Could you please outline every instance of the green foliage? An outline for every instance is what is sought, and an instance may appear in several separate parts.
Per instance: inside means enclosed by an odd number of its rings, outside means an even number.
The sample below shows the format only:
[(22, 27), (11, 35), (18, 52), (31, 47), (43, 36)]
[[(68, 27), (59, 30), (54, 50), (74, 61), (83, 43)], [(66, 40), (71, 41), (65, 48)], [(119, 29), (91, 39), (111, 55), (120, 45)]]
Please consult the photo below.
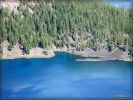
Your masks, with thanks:
[[(0, 27), (1, 32), (0, 37), (0, 41), (8, 40), (10, 44), (10, 48), (17, 43), (21, 44), (23, 47), (24, 53), (29, 53), (29, 50), (33, 47), (38, 46), (47, 49), (51, 49), (53, 44), (57, 47), (63, 47), (65, 46), (69, 48), (70, 47), (76, 48), (76, 50), (83, 50), (88, 47), (89, 47), (97, 51), (98, 50), (100, 49), (100, 45), (99, 40), (106, 40), (108, 45), (107, 46), (109, 51), (112, 51), (115, 46), (119, 47), (119, 45), (124, 44), (125, 51), (126, 50), (133, 45), (132, 42), (133, 42), (132, 35), (132, 27), (129, 23), (133, 21), (133, 11), (131, 7), (131, 9), (119, 8), (114, 7), (110, 4), (106, 4), (100, 1), (96, 3), (97, 2), (90, 2), (78, 0), (73, 2), (69, 0), (64, 2), (60, 1), (60, 3), (58, 0), (46, 1), (36, 2), (35, 6), (31, 7), (28, 0), (24, 1), (26, 2), (21, 1), (17, 14), (15, 12), (9, 13), (8, 9), (2, 9), (0, 12), (0, 16), (2, 20), (2, 24)], [(93, 37), (92, 38), (88, 37), (88, 33), (89, 34)], [(29, 11), (31, 10), (32, 12)]]

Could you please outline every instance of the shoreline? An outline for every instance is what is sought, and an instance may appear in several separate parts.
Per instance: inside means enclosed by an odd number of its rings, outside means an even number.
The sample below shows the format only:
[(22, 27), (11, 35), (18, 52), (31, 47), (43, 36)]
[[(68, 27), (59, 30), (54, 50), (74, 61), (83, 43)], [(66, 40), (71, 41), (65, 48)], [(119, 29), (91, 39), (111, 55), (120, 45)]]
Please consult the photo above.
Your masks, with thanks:
[(85, 62), (90, 61), (110, 61), (117, 60), (129, 62), (132, 62), (132, 60), (120, 59), (114, 58), (116, 59), (106, 59), (100, 58), (102, 59), (76, 59), (76, 61), (87, 61)]
[(56, 48), (54, 45), (53, 47), (50, 51), (49, 49), (46, 56), (43, 52), (44, 50), (44, 49), (39, 47), (35, 47), (31, 49), (30, 48), (30, 53), (28, 54), (23, 54), (22, 50), (19, 48), (19, 44), (16, 44), (10, 52), (7, 48), (9, 44), (8, 44), (7, 41), (3, 42), (1, 47), (2, 47), (3, 51), (2, 57), (0, 59), (15, 59), (24, 58), (28, 59), (33, 58), (51, 58), (55, 56), (55, 52), (64, 52), (76, 55), (81, 55), (79, 56), (88, 57), (86, 58), (80, 59), (76, 59), (76, 61), (101, 61), (116, 60), (131, 61), (133, 60), (128, 56), (128, 52), (124, 52), (118, 49), (114, 50), (116, 51), (110, 52), (105, 49), (104, 49), (97, 51), (93, 51), (92, 49), (88, 48), (83, 51), (77, 51), (72, 48), (71, 49), (65, 48)]
[[(85, 56), (84, 54), (82, 55), (83, 54), (72, 53), (71, 51), (61, 50), (58, 49), (51, 52), (53, 53), (50, 55), (49, 54), (47, 55), (41, 54), (43, 55), (29, 55), (31, 54), (27, 55), (29, 54), (20, 55), (13, 57), (8, 57), (0, 58), (0, 59), (4, 60), (9, 59), (19, 59), (24, 58), (25, 59), (40, 58), (51, 58), (55, 56), (56, 55), (55, 52), (64, 52), (69, 53), (75, 55), (79, 55), (84, 57), (88, 57), (89, 58), (77, 59), (75, 60), (78, 61), (86, 61), (84, 62), (89, 61), (104, 61), (117, 60), (128, 61), (128, 62), (132, 61), (132, 60), (128, 58), (129, 59), (124, 58), (120, 58), (112, 57), (114, 58), (106, 57), (102, 57), (96, 56), (100, 58), (90, 58), (93, 57), (97, 57), (95, 56)], [(80, 52), (79, 50), (78, 52)]]

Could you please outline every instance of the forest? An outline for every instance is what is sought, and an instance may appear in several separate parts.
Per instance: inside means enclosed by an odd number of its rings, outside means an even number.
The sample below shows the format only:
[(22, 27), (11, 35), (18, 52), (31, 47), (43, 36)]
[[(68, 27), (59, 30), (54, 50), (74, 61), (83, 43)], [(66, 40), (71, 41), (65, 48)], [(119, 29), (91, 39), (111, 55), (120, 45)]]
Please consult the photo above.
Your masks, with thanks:
[(78, 51), (82, 51), (87, 48), (90, 48), (96, 51), (101, 50), (99, 49), (105, 48), (109, 51), (113, 51), (116, 48), (122, 49), (124, 51), (128, 51), (132, 52), (133, 48), (133, 27), (131, 23), (133, 23), (133, 8), (115, 7), (108, 3), (104, 3), (103, 1), (95, 2), (83, 0), (62, 0), (64, 1), (54, 0), (48, 1), (46, 0), (42, 1), (30, 0), (30, 2), (26, 0), (24, 1), (22, 0), (20, 4), (17, 8), (17, 12), (14, 11), (10, 12), (8, 8), (2, 8), (0, 11), (0, 43), (6, 40), (10, 43), (9, 50), (12, 50), (13, 46), (17, 43), (19, 43), (23, 52), (28, 54), (30, 49), (37, 46), (46, 49), (51, 49), (54, 44), (57, 48), (64, 47), (68, 48), (73, 48)]

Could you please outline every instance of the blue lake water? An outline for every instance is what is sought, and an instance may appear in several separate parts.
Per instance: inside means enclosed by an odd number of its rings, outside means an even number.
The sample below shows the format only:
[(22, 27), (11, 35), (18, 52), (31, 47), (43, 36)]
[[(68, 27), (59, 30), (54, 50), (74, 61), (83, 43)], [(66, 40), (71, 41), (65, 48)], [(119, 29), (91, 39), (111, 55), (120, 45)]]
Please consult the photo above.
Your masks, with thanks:
[(127, 62), (118, 60), (110, 61), (85, 62), (80, 62), (74, 60), (81, 57), (79, 56), (78, 56), (62, 52), (56, 52), (56, 56), (52, 58), (30, 59), (24, 59), (4, 60), (0, 60), (2, 69), (2, 80), (1, 78), (2, 86), (2, 97), (56, 97), (112, 97), (116, 96), (121, 95), (128, 97), (131, 97), (131, 76), (132, 62)]

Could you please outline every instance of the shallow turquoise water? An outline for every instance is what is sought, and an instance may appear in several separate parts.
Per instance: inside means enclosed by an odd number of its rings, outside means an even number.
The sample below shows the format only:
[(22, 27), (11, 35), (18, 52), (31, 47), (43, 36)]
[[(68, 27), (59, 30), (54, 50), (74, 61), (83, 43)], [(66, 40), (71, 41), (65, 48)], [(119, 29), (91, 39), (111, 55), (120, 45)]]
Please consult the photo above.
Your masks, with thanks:
[(2, 64), (2, 81), (1, 79), (2, 85), (2, 97), (82, 97), (112, 97), (116, 96), (121, 95), (128, 97), (131, 97), (131, 76), (132, 62), (127, 62), (118, 60), (110, 61), (87, 62), (82, 62), (74, 61), (78, 58), (80, 58), (80, 56), (78, 56), (62, 52), (56, 52), (56, 56), (52, 58), (34, 59), (26, 59), (4, 60), (0, 60), (1, 64)]

